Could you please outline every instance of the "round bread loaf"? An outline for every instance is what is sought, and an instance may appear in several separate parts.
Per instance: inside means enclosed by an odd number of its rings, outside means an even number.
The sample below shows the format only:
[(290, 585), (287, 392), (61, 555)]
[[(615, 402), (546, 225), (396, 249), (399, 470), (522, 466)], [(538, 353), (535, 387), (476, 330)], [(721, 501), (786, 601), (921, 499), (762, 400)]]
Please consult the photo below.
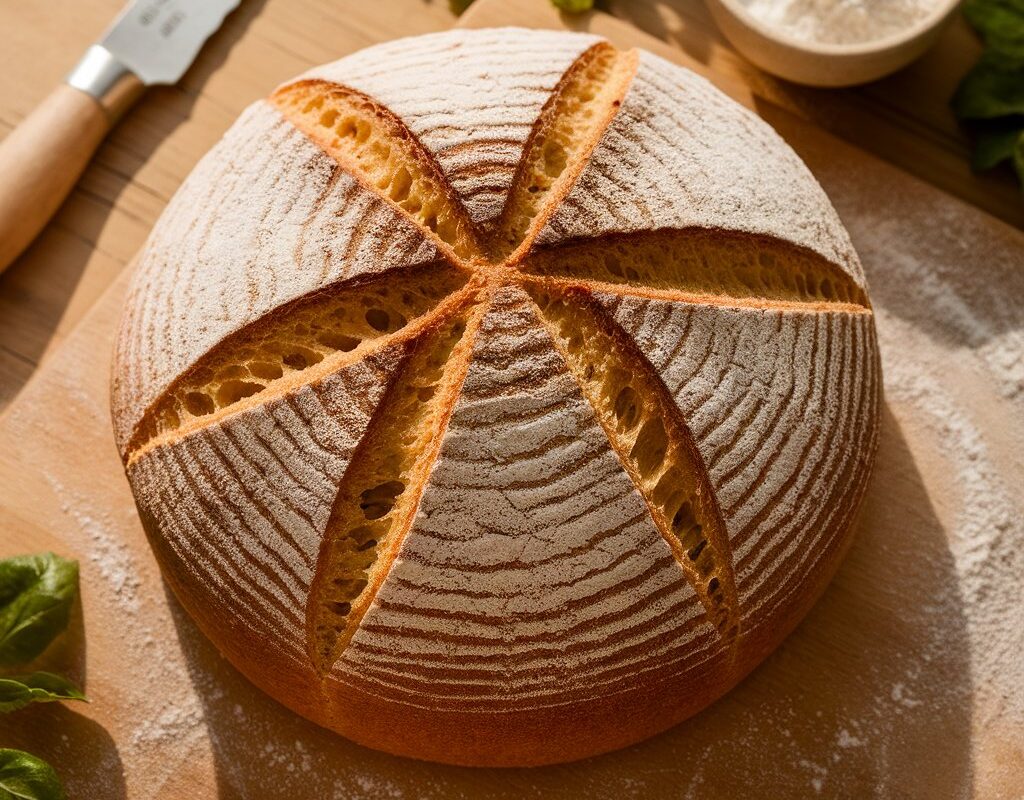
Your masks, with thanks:
[(833, 574), (848, 544), (876, 448), (880, 378), (873, 321), (859, 261), (835, 212), (802, 162), (769, 127), (695, 75), (646, 52), (624, 52), (591, 35), (503, 29), (442, 33), (373, 47), (291, 81), (248, 109), (174, 196), (141, 254), (117, 344), (112, 398), (115, 432), (141, 517), (169, 585), (209, 638), (253, 682), (295, 711), (366, 745), (403, 755), (468, 765), (533, 765), (580, 758), (636, 742), (693, 714), (736, 684), (795, 627)]

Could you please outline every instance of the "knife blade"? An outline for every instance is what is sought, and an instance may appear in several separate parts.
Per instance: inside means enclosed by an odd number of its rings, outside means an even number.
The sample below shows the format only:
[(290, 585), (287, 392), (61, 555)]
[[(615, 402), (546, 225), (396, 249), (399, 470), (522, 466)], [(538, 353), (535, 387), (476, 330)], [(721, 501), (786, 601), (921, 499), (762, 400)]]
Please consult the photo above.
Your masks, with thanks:
[(239, 5), (240, 0), (136, 0), (125, 9), (108, 30), (99, 43), (147, 85), (176, 83), (190, 66), (208, 37), (220, 27), (226, 15)]
[(0, 143), (0, 273), (5, 269), (37, 235), (70, 191), (105, 135), (148, 85), (177, 83), (191, 64), (208, 38), (219, 28), (228, 14), (238, 6), (241, 0), (135, 0), (122, 11), (98, 43), (91, 45), (64, 81)]

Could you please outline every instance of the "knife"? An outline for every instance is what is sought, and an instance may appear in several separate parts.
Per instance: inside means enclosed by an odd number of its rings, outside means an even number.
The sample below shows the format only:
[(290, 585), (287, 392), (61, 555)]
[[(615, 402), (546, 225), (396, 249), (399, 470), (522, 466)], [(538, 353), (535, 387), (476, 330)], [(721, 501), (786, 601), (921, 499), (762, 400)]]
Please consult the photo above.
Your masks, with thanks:
[(78, 179), (97, 147), (122, 114), (137, 100), (147, 86), (176, 83), (191, 64), (208, 37), (219, 28), (227, 14), (239, 5), (240, 0), (134, 0), (118, 17), (99, 43), (92, 45), (64, 81), (0, 143), (0, 273), (21, 253), (50, 219)]

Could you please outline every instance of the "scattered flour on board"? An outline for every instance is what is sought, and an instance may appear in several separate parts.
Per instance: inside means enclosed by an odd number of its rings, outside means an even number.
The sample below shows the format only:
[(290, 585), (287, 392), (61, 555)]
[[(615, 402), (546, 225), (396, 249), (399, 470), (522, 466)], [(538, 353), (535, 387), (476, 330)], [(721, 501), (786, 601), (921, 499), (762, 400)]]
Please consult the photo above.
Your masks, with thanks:
[[(961, 496), (949, 543), (957, 571), (970, 640), (974, 683), (979, 691), (1024, 686), (1024, 594), (1020, 588), (1024, 567), (1024, 524), (1018, 491), (1011, 490), (990, 459), (986, 437), (971, 418), (970, 413), (935, 376), (935, 367), (904, 359), (889, 359), (885, 364), (886, 395), (917, 410), (919, 421), (930, 427), (942, 446)], [(987, 363), (993, 358), (1002, 364), (1024, 364), (1024, 347), (1017, 338), (1008, 337), (988, 351)], [(1024, 723), (1024, 691), (1008, 692), (1003, 710)], [(897, 337), (911, 337), (915, 333), (893, 318), (884, 320), (896, 347)], [(893, 686), (892, 701), (906, 704), (915, 702), (904, 685)], [(1024, 395), (1015, 392), (1007, 398), (1020, 404)]]
[[(52, 475), (47, 475), (48, 482), (59, 500), (61, 512), (70, 517), (76, 530), (84, 537), (81, 550), (85, 554), (81, 582), (96, 599), (97, 607), (94, 613), (102, 613), (115, 620), (121, 633), (120, 642), (125, 648), (123, 670), (132, 672), (132, 680), (117, 682), (117, 691), (132, 692), (129, 705), (133, 711), (124, 731), (112, 731), (119, 744), (118, 755), (125, 770), (140, 769), (147, 753), (159, 755), (144, 761), (147, 780), (154, 787), (169, 781), (178, 766), (174, 761), (159, 757), (167, 748), (200, 744), (203, 736), (202, 709), (180, 660), (177, 643), (154, 633), (150, 625), (146, 605), (153, 602), (153, 587), (142, 588), (139, 565), (129, 549), (116, 535), (124, 527), (116, 524), (110, 512), (95, 507), (85, 495), (66, 487)], [(94, 702), (101, 703), (103, 698), (92, 693)], [(112, 766), (109, 772), (114, 775), (120, 772)], [(156, 602), (163, 601), (157, 588)]]
[(62, 491), (59, 483), (51, 479), (51, 484), (58, 496), (62, 498), (61, 511), (73, 518), (79, 530), (88, 537), (90, 545), (88, 559), (123, 608), (134, 615), (139, 609), (138, 591), (140, 582), (130, 554), (127, 548), (109, 533), (113, 528), (109, 515), (102, 511), (91, 511), (81, 497), (68, 498), (67, 493)]
[(821, 794), (829, 772), (828, 767), (816, 763), (806, 759), (801, 759), (798, 763), (799, 766), (807, 771), (811, 776), (809, 780), (810, 785), (816, 794)]
[(1001, 390), (1005, 397), (1011, 399), (1024, 400), (1024, 328), (995, 333), (975, 351), (986, 363), (998, 381)]
[(857, 747), (862, 747), (864, 744), (863, 740), (849, 732), (846, 728), (842, 728), (837, 735), (836, 745), (843, 749), (847, 749)]

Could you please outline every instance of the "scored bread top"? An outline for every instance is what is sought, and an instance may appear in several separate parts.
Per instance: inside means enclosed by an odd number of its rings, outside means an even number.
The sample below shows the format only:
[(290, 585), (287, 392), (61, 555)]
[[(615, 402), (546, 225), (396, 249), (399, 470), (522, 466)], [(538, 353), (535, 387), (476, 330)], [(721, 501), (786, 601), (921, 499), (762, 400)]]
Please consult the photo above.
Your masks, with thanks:
[(776, 309), (723, 308), (643, 298), (598, 294), (597, 301), (629, 335), (666, 384), (687, 421), (723, 513), (736, 573), (738, 597), (747, 626), (770, 617), (770, 612), (793, 587), (784, 578), (794, 559), (814, 561), (827, 551), (840, 526), (830, 524), (829, 515), (847, 513), (865, 475), (852, 467), (843, 480), (836, 480), (836, 467), (864, 437), (877, 409), (874, 329), (870, 315), (831, 312), (803, 316)]
[[(444, 440), (401, 554), (335, 670), (351, 681), (370, 678), (379, 686), (418, 696), (456, 694), (462, 707), (505, 709), (539, 703), (553, 695), (597, 696), (635, 678), (668, 655), (685, 662), (714, 640), (712, 628), (636, 490), (526, 292), (516, 287), (498, 289), (474, 342), (472, 360)], [(478, 678), (489, 654), (500, 649), (505, 653), (505, 692)], [(447, 678), (418, 678), (419, 671), (450, 663)], [(568, 648), (583, 633), (593, 646)], [(395, 674), (395, 663), (409, 664), (410, 675)], [(502, 437), (494, 439), (494, 425), (501, 425)], [(621, 672), (627, 662), (635, 671)]]
[[(620, 693), (639, 677), (695, 676), (733, 659), (745, 640), (791, 610), (814, 576), (841, 553), (869, 471), (877, 427), (878, 364), (863, 271), (839, 219), (803, 163), (767, 125), (689, 72), (646, 53), (621, 52), (594, 36), (504, 29), (446, 33), (383, 45), (306, 73), (248, 109), (174, 197), (140, 258), (116, 353), (112, 405), (118, 442), (143, 518), (195, 597), (196, 612), (230, 650), (234, 636), (265, 642), (297, 669), (418, 707), (532, 708)], [(251, 607), (263, 594), (270, 608), (265, 621)]]
[[(122, 329), (114, 383), (115, 431), (122, 452), (145, 409), (203, 354), (223, 338), (295, 298), (356, 275), (427, 262), (437, 257), (436, 244), (314, 145), (262, 100), (247, 110), (189, 176), (161, 216), (140, 255)], [(693, 74), (644, 52), (619, 114), (604, 133), (579, 180), (536, 238), (540, 245), (616, 232), (692, 226), (761, 232), (816, 250), (863, 285), (863, 273), (849, 239), (824, 193), (800, 160), (768, 126)], [(352, 73), (360, 84), (388, 95), (392, 110), (405, 99), (408, 129), (431, 125), (420, 145), (453, 176), (452, 149), (474, 153), (481, 166), (465, 168), (466, 175), (491, 170), (494, 143), (482, 142), (472, 133), (453, 143), (454, 130), (487, 128), (487, 121), (465, 116), (485, 112), (520, 131), (503, 144), (502, 160), (523, 154), (523, 118), (533, 127), (550, 93), (524, 89), (523, 104), (507, 109), (490, 76), (497, 58), (512, 77), (518, 68), (529, 88), (537, 78), (538, 67), (519, 58), (520, 48), (533, 54), (539, 39), (546, 56), (543, 86), (572, 53), (582, 53), (596, 41), (589, 35), (513, 30), (457, 31), (411, 40), (388, 43), (313, 70), (296, 80)], [(441, 55), (456, 48), (483, 59), (487, 68), (461, 72), (458, 84), (445, 80), (442, 94), (424, 98), (419, 61), (399, 62), (394, 74), (373, 79), (372, 65), (390, 53), (432, 53), (444, 70), (448, 65)], [(671, 146), (653, 150), (650, 139), (622, 131), (663, 118), (673, 128)], [(481, 219), (489, 219), (510, 193), (508, 171), (501, 168), (503, 192)], [(681, 99), (654, 90), (667, 73)], [(609, 174), (622, 188), (609, 189)]]
[(524, 148), (540, 112), (565, 73), (584, 51), (601, 39), (590, 35), (567, 36), (553, 31), (534, 31), (527, 35), (517, 29), (493, 29), (469, 37), (459, 30), (394, 41), (371, 47), (343, 59), (308, 71), (299, 80), (321, 80), (344, 85), (375, 98), (403, 121), (435, 159), (474, 223), (481, 226), (494, 221), (501, 213)]
[[(156, 448), (133, 465), (133, 485), (149, 487), (141, 510), (174, 527), (176, 535), (168, 540), (187, 566), (193, 579), (216, 594), (218, 603), (207, 606), (222, 626), (259, 630), (265, 647), (300, 665), (305, 657), (304, 604), (314, 574), (323, 533), (337, 494), (337, 476), (345, 473), (387, 385), (401, 364), (405, 349), (394, 344), (361, 361), (255, 409), (242, 412), (182, 439), (177, 447)], [(235, 519), (235, 525), (224, 525), (224, 519)], [(235, 478), (225, 484), (225, 473)]]
[(863, 288), (863, 270), (845, 230), (823, 191), (800, 159), (765, 122), (715, 89), (707, 80), (644, 51), (628, 94), (582, 174), (537, 238), (538, 246), (555, 245), (574, 238), (590, 238), (604, 234), (690, 227), (719, 229), (771, 235), (810, 249), (842, 268)]
[(250, 106), (222, 139), (198, 164), (160, 217), (140, 255), (119, 336), (113, 385), (114, 422), (118, 445), (123, 451), (146, 408), (178, 377), (225, 337), (291, 301), (342, 280), (432, 261), (438, 257), (437, 248), (419, 228), (344, 171), (265, 102)]

